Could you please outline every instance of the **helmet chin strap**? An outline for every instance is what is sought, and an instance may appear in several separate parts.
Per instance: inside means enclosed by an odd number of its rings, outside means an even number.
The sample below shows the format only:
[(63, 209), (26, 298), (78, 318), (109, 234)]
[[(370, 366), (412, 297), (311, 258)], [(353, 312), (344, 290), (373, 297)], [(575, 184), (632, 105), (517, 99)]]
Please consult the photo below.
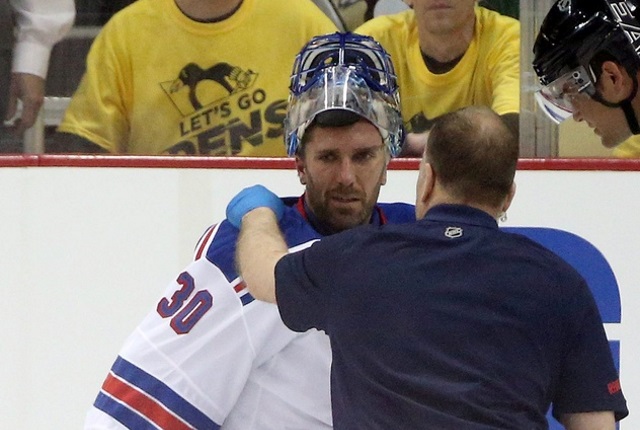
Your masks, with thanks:
[(610, 108), (620, 108), (622, 109), (632, 134), (636, 135), (640, 134), (640, 126), (631, 102), (635, 97), (638, 91), (638, 81), (636, 76), (632, 76), (633, 86), (632, 92), (626, 99), (618, 103), (612, 103), (603, 99), (600, 93), (596, 92), (592, 98), (596, 101)]

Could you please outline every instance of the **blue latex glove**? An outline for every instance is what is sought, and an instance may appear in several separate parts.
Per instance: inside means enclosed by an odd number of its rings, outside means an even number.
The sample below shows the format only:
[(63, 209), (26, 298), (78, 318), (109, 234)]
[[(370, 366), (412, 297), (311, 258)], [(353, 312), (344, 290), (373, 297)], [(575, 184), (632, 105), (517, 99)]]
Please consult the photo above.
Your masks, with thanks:
[(250, 211), (259, 207), (266, 207), (271, 209), (275, 214), (277, 219), (280, 220), (284, 212), (285, 205), (279, 197), (262, 185), (256, 185), (246, 188), (241, 191), (230, 201), (226, 209), (226, 216), (229, 222), (237, 228), (240, 228), (243, 216)]

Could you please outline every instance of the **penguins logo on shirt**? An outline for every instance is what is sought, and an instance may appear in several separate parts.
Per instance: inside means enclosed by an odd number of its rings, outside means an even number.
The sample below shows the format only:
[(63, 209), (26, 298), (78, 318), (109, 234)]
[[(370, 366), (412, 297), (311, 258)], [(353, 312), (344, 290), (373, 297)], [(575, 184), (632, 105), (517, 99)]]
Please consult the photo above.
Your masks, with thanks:
[(178, 69), (172, 79), (161, 82), (160, 86), (172, 105), (180, 114), (181, 119), (176, 124), (179, 140), (170, 143), (163, 153), (169, 154), (230, 156), (242, 153), (244, 147), (260, 147), (268, 139), (273, 139), (283, 135), (283, 122), (286, 112), (287, 100), (269, 97), (268, 88), (262, 86), (259, 73), (249, 68), (244, 68), (225, 62), (220, 62), (208, 67), (193, 61)]
[[(189, 63), (180, 70), (177, 78), (166, 89), (166, 84), (162, 86), (181, 111), (184, 111), (184, 104), (175, 99), (186, 93), (190, 104), (190, 112), (182, 112), (184, 115), (194, 112), (215, 101), (205, 96), (212, 94), (227, 96), (249, 88), (256, 82), (257, 74), (250, 69), (246, 70), (228, 63), (220, 62), (208, 68), (203, 68), (195, 63)], [(220, 87), (225, 91), (220, 95)]]

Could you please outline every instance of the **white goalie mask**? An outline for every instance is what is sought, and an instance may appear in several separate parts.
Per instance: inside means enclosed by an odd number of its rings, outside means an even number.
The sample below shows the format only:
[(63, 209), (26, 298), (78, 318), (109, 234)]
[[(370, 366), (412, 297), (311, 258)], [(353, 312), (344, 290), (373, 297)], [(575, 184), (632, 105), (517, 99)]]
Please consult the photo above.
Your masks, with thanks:
[(333, 112), (336, 125), (340, 125), (340, 114), (346, 117), (357, 115), (368, 120), (377, 127), (391, 156), (397, 156), (400, 152), (404, 138), (397, 81), (391, 60), (387, 52), (373, 38), (349, 33), (334, 33), (313, 38), (301, 51), (296, 58), (291, 79), (289, 103), (284, 124), (286, 149), (289, 156), (295, 155), (298, 149), (305, 131), (313, 122), (319, 114)]

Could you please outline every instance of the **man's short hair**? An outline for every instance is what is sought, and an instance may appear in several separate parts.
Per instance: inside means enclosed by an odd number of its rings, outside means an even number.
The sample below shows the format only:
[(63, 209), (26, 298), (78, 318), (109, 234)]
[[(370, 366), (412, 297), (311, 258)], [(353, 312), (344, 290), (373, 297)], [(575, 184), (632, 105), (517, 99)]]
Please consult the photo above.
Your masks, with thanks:
[[(348, 126), (354, 124), (363, 119), (368, 121), (368, 119), (354, 112), (343, 109), (333, 109), (318, 113), (312, 122), (307, 128), (307, 132), (303, 135), (301, 143), (298, 148), (298, 155), (304, 159), (307, 144), (318, 128), (328, 128)], [(382, 135), (380, 136), (381, 144), (383, 141)], [(388, 151), (386, 144), (384, 148)]]
[(430, 132), (425, 152), (425, 158), (431, 165), (441, 184), (456, 197), (468, 202), (494, 205), (499, 205), (509, 193), (514, 179), (519, 153), (518, 138), (497, 114), (488, 107), (472, 106), (449, 113), (437, 118)]

